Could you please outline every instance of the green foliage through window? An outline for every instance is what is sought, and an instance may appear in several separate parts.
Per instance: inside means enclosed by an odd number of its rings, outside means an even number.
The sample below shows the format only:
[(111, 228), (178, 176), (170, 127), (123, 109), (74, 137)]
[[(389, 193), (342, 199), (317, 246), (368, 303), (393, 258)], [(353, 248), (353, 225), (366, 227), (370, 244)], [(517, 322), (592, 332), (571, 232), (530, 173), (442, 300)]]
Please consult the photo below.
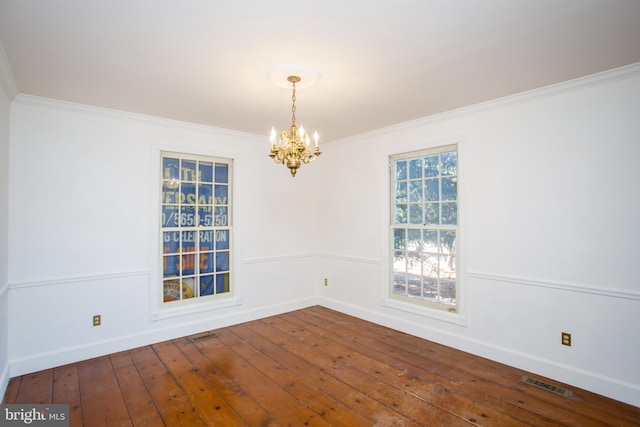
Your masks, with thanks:
[(458, 290), (456, 268), (458, 229), (458, 165), (457, 146), (449, 146), (435, 149), (392, 156), (391, 181), (392, 194), (391, 199), (391, 297), (402, 299), (452, 311), (457, 307)]

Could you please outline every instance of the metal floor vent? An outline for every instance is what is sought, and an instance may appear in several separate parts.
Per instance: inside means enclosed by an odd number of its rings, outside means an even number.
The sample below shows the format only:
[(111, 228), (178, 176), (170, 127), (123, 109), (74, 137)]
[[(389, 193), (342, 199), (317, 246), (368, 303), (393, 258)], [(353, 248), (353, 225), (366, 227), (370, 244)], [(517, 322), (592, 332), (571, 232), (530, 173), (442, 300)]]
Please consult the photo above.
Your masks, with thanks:
[(535, 386), (535, 387), (547, 390), (565, 397), (569, 397), (573, 394), (570, 390), (547, 383), (543, 381), (526, 376), (522, 376), (522, 381), (528, 384)]
[(220, 336), (216, 333), (208, 333), (206, 334), (205, 334), (189, 338), (189, 340), (193, 342), (197, 342), (206, 340)]

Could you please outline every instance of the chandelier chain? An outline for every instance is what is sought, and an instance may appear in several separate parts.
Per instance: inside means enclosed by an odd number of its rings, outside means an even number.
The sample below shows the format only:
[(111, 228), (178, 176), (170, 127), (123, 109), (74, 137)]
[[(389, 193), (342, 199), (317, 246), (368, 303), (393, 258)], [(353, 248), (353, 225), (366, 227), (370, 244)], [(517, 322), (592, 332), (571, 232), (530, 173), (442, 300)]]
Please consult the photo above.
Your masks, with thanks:
[(296, 128), (296, 115), (295, 117), (296, 108), (295, 104), (296, 98), (296, 92), (295, 81), (293, 81), (292, 84), (292, 126)]

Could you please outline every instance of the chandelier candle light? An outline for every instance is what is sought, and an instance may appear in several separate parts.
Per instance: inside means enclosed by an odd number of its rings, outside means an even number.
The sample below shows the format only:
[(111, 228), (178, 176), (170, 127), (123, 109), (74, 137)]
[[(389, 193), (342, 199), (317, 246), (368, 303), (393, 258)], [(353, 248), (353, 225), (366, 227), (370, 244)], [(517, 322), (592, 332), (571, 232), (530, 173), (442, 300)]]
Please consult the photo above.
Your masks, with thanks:
[(273, 159), (275, 163), (286, 165), (290, 170), (292, 177), (295, 177), (297, 170), (303, 163), (308, 164), (317, 158), (321, 153), (318, 145), (319, 137), (317, 131), (314, 134), (314, 147), (313, 152), (310, 146), (310, 138), (302, 126), (298, 127), (296, 120), (296, 83), (301, 82), (301, 77), (295, 75), (291, 75), (286, 78), (292, 85), (292, 120), (291, 127), (287, 130), (283, 130), (280, 135), (280, 139), (276, 144), (276, 131), (274, 126), (272, 129), (270, 139), (271, 150), (269, 156)]

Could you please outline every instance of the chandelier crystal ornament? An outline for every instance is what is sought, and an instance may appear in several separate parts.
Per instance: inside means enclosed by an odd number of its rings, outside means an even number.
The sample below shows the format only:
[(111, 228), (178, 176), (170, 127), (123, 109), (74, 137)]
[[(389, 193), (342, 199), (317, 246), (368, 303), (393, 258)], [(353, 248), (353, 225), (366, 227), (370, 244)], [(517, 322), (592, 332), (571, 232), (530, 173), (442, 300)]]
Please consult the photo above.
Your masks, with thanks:
[(321, 153), (318, 145), (319, 137), (317, 131), (314, 134), (314, 148), (312, 149), (310, 145), (310, 138), (302, 126), (298, 127), (296, 120), (296, 83), (301, 82), (301, 77), (295, 75), (291, 75), (286, 78), (292, 85), (292, 122), (290, 128), (281, 132), (279, 141), (276, 142), (276, 131), (274, 126), (272, 129), (270, 139), (271, 150), (269, 156), (273, 159), (275, 163), (286, 165), (290, 170), (292, 177), (295, 177), (297, 170), (303, 164), (307, 164), (315, 160)]

